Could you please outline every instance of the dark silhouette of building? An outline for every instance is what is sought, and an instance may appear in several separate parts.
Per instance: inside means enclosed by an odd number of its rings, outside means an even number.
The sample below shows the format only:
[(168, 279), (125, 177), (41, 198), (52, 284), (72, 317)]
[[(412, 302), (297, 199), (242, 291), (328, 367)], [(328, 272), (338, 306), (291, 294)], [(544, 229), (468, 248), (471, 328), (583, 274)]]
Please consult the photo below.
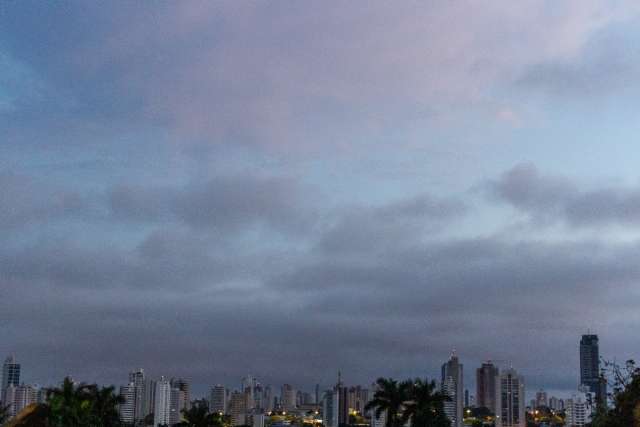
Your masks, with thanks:
[(599, 342), (597, 335), (590, 334), (582, 336), (580, 343), (580, 381), (582, 386), (586, 388), (595, 398), (595, 403), (599, 405), (606, 405), (606, 381), (600, 376)]
[(476, 407), (487, 407), (494, 415), (496, 412), (496, 383), (499, 372), (498, 368), (489, 361), (483, 363), (481, 367), (476, 370)]

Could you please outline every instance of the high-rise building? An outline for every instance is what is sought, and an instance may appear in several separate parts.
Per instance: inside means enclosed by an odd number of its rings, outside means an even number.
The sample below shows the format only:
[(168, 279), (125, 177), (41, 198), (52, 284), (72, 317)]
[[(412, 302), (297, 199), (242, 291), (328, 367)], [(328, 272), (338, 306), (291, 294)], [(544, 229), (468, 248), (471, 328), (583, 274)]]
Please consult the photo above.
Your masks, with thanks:
[(19, 413), (27, 406), (37, 401), (37, 390), (34, 386), (22, 384), (17, 386), (10, 383), (5, 390), (5, 399), (4, 404), (7, 408), (7, 412), (10, 419)]
[(584, 394), (574, 394), (571, 399), (567, 399), (565, 411), (565, 427), (584, 427), (590, 420), (590, 411)]
[(450, 359), (442, 365), (441, 389), (445, 394), (449, 396), (450, 400), (444, 403), (444, 409), (445, 413), (451, 422), (451, 427), (462, 427), (463, 419), (463, 366), (459, 361), (455, 353), (452, 353)]
[(129, 384), (133, 386), (133, 416), (134, 422), (142, 421), (147, 414), (145, 406), (145, 398), (146, 394), (145, 385), (145, 377), (143, 369), (139, 369), (138, 371), (130, 372), (129, 375)]
[(133, 383), (129, 383), (128, 385), (122, 386), (120, 388), (120, 395), (124, 401), (119, 405), (120, 420), (124, 423), (133, 424), (135, 420), (135, 408), (136, 404), (135, 397), (135, 387)]
[(251, 375), (248, 375), (242, 379), (242, 385), (241, 390), (244, 394), (245, 398), (246, 411), (251, 411), (257, 407), (256, 396), (256, 391), (258, 384), (257, 379)]
[(526, 427), (525, 410), (525, 392), (524, 379), (512, 368), (504, 371), (498, 375), (497, 383), (496, 404), (496, 427)]
[(349, 416), (348, 393), (348, 388), (340, 383), (336, 386), (338, 395), (338, 426), (346, 426), (349, 422)]
[(210, 395), (210, 402), (209, 400), (210, 408), (210, 412), (226, 414), (227, 412), (227, 394), (226, 387), (221, 384), (217, 384), (211, 388)]
[(496, 412), (496, 383), (499, 370), (491, 361), (484, 362), (481, 367), (476, 370), (476, 405), (479, 407), (487, 407), (494, 415)]
[(231, 393), (229, 404), (229, 413), (231, 416), (231, 421), (233, 426), (238, 426), (246, 424), (246, 414), (247, 412), (245, 394), (242, 392), (235, 391)]
[(20, 384), (20, 364), (18, 363), (13, 355), (6, 358), (3, 366), (2, 379), (2, 388), (0, 397), (2, 401), (6, 405), (11, 404), (11, 400), (5, 397), (5, 392), (8, 386), (12, 385), (16, 387)]
[(546, 407), (548, 406), (547, 393), (541, 389), (536, 392), (535, 404), (535, 408), (540, 407)]
[(169, 426), (171, 422), (171, 385), (169, 380), (162, 376), (156, 383), (155, 392), (154, 417), (154, 426)]
[(178, 378), (179, 379), (172, 378), (170, 383), (172, 388), (178, 390), (177, 399), (175, 403), (176, 409), (180, 415), (184, 410), (188, 410), (190, 406), (190, 386), (188, 381), (184, 379)]
[(606, 405), (606, 383), (600, 375), (599, 342), (597, 335), (582, 335), (580, 343), (580, 382), (581, 386), (586, 387), (592, 395), (597, 404)]
[(349, 387), (348, 392), (347, 404), (349, 413), (350, 412), (354, 411), (360, 414), (364, 414), (364, 408), (368, 400), (368, 390), (359, 386)]
[(183, 398), (183, 394), (179, 388), (172, 386), (170, 390), (170, 413), (169, 417), (170, 421), (170, 425), (173, 426), (181, 422), (182, 418), (182, 412)]
[(274, 407), (274, 398), (272, 388), (270, 385), (268, 385), (264, 387), (263, 396), (263, 409), (268, 412), (269, 412), (273, 411)]
[(14, 401), (15, 413), (16, 414), (20, 413), (24, 408), (32, 404), (37, 402), (38, 394), (39, 390), (35, 387), (31, 385), (26, 384), (22, 384), (16, 387), (15, 397)]
[(326, 391), (324, 395), (322, 404), (323, 412), (323, 427), (339, 427), (339, 398), (338, 387), (334, 387), (333, 389)]
[(258, 412), (263, 411), (265, 406), (264, 399), (264, 390), (261, 384), (257, 383), (253, 390), (253, 399), (254, 407), (257, 411), (255, 412)]
[(2, 405), (7, 408), (8, 418), (13, 418), (17, 413), (15, 403), (17, 390), (17, 386), (10, 384), (3, 391), (3, 401)]
[(145, 417), (151, 414), (154, 414), (155, 410), (155, 401), (156, 381), (149, 379), (145, 380), (144, 406), (143, 412)]
[(293, 411), (296, 407), (296, 391), (291, 385), (287, 384), (283, 384), (281, 391), (281, 405), (283, 410), (288, 411)]

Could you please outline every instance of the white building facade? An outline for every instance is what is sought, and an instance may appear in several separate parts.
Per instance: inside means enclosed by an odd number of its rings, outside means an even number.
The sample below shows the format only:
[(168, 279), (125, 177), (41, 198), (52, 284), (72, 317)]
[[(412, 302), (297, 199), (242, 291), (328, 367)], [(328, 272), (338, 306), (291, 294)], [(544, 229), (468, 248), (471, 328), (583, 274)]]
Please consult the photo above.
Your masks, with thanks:
[(500, 373), (497, 378), (496, 409), (496, 427), (526, 427), (525, 408), (525, 390), (524, 379), (512, 367)]

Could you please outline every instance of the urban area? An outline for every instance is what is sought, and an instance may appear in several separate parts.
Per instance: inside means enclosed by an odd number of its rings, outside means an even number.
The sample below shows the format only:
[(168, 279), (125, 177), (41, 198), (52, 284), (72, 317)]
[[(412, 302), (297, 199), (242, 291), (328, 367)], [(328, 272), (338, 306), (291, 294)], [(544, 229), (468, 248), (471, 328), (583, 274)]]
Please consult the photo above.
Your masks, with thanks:
[[(167, 377), (149, 378), (142, 368), (129, 373), (128, 382), (115, 391), (117, 398), (117, 416), (122, 426), (159, 426), (194, 425), (185, 422), (185, 417), (193, 410), (215, 415), (222, 426), (237, 427), (243, 426), (260, 427), (314, 426), (335, 427), (358, 426), (382, 427), (393, 425), (387, 418), (390, 408), (379, 402), (389, 398), (380, 389), (398, 387), (398, 381), (381, 378), (369, 385), (347, 385), (338, 371), (335, 385), (326, 389), (317, 384), (309, 390), (299, 390), (287, 383), (277, 387), (262, 384), (255, 376), (248, 375), (240, 380), (237, 389), (231, 389), (225, 384), (212, 385), (207, 396), (197, 399), (191, 394), (189, 379)], [(454, 351), (441, 368), (441, 375), (433, 385), (432, 396), (442, 396), (442, 411), (451, 427), (474, 426), (515, 427), (538, 426), (556, 426), (579, 427), (588, 425), (596, 408), (607, 405), (607, 383), (603, 375), (597, 335), (583, 335), (579, 343), (579, 382), (571, 396), (553, 397), (542, 389), (531, 391), (525, 389), (525, 378), (508, 362), (487, 360), (475, 369), (475, 391), (465, 386), (463, 365)], [(15, 356), (9, 356), (3, 364), (2, 397), (5, 416), (9, 422), (50, 399), (53, 388), (21, 383), (21, 364)], [(73, 390), (73, 380), (68, 378), (64, 381)]]

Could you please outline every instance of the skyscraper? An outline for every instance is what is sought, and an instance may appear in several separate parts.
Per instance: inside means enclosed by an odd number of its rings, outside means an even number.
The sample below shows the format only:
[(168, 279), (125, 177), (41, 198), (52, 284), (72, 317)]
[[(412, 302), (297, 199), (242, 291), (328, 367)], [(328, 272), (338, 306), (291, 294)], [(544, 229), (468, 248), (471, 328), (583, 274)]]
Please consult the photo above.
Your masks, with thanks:
[(20, 364), (16, 362), (16, 358), (12, 355), (6, 358), (3, 366), (3, 370), (2, 385), (3, 389), (10, 385), (18, 386), (20, 382)]
[(291, 385), (287, 384), (283, 384), (281, 391), (281, 404), (282, 408), (286, 411), (290, 411), (296, 409), (296, 391)]
[(13, 403), (5, 396), (6, 389), (11, 385), (17, 387), (20, 383), (20, 364), (16, 362), (16, 358), (12, 355), (6, 358), (3, 366), (2, 381), (2, 388), (1, 392), (0, 397), (2, 401), (6, 405)]
[(33, 403), (37, 402), (38, 389), (31, 385), (25, 384), (21, 384), (15, 388), (15, 398), (13, 404), (14, 404), (15, 414), (20, 413), (24, 408)]
[(174, 405), (179, 415), (184, 410), (188, 410), (190, 405), (190, 386), (188, 381), (184, 379), (180, 378), (176, 379), (172, 378), (170, 383), (172, 388), (178, 390), (177, 399)]
[(323, 398), (323, 402), (322, 406), (323, 410), (323, 425), (326, 427), (339, 427), (339, 404), (338, 387), (334, 387), (333, 389), (326, 391)]
[(274, 408), (274, 398), (272, 388), (270, 385), (268, 385), (264, 387), (263, 396), (263, 409), (268, 412), (272, 411)]
[(452, 427), (462, 427), (463, 417), (463, 366), (459, 361), (454, 351), (448, 361), (442, 365), (442, 369), (441, 388), (444, 393), (450, 397), (449, 401), (445, 402), (444, 407), (445, 413), (450, 420)]
[(124, 402), (119, 405), (120, 420), (124, 423), (129, 424), (133, 424), (135, 419), (134, 417), (135, 413), (135, 387), (133, 383), (129, 383), (128, 385), (122, 386), (120, 388), (120, 396), (123, 398)]
[(183, 398), (182, 393), (179, 388), (172, 385), (170, 392), (170, 414), (169, 418), (170, 422), (169, 426), (173, 426), (181, 422), (182, 419), (181, 406), (183, 403)]
[(156, 381), (149, 379), (145, 380), (144, 406), (144, 410), (143, 410), (145, 417), (155, 412), (155, 401)]
[(143, 420), (147, 414), (145, 408), (145, 396), (146, 392), (145, 387), (145, 377), (143, 369), (139, 369), (138, 371), (130, 372), (129, 375), (129, 384), (133, 386), (133, 419), (135, 422)]
[(162, 376), (156, 383), (155, 392), (154, 417), (154, 426), (163, 425), (170, 425), (171, 419), (171, 385), (169, 380)]
[(606, 382), (600, 376), (599, 341), (597, 335), (582, 335), (580, 343), (580, 385), (587, 388), (594, 397), (597, 404), (606, 404)]
[(566, 416), (565, 421), (565, 425), (568, 427), (581, 427), (586, 425), (589, 420), (589, 416), (590, 412), (584, 395), (579, 393), (573, 395), (571, 399), (567, 399), (565, 411)]
[(512, 367), (498, 375), (496, 399), (496, 427), (526, 427), (525, 410), (525, 395), (524, 380)]
[(210, 395), (210, 412), (226, 414), (227, 412), (227, 394), (225, 385), (218, 384), (211, 388)]
[(494, 415), (496, 412), (496, 385), (497, 377), (499, 373), (499, 369), (489, 361), (483, 363), (481, 367), (476, 370), (476, 405), (479, 407), (487, 407)]
[(233, 426), (238, 426), (246, 424), (246, 414), (247, 412), (245, 395), (243, 392), (235, 391), (230, 395), (229, 408), (229, 412), (231, 416), (231, 421)]

